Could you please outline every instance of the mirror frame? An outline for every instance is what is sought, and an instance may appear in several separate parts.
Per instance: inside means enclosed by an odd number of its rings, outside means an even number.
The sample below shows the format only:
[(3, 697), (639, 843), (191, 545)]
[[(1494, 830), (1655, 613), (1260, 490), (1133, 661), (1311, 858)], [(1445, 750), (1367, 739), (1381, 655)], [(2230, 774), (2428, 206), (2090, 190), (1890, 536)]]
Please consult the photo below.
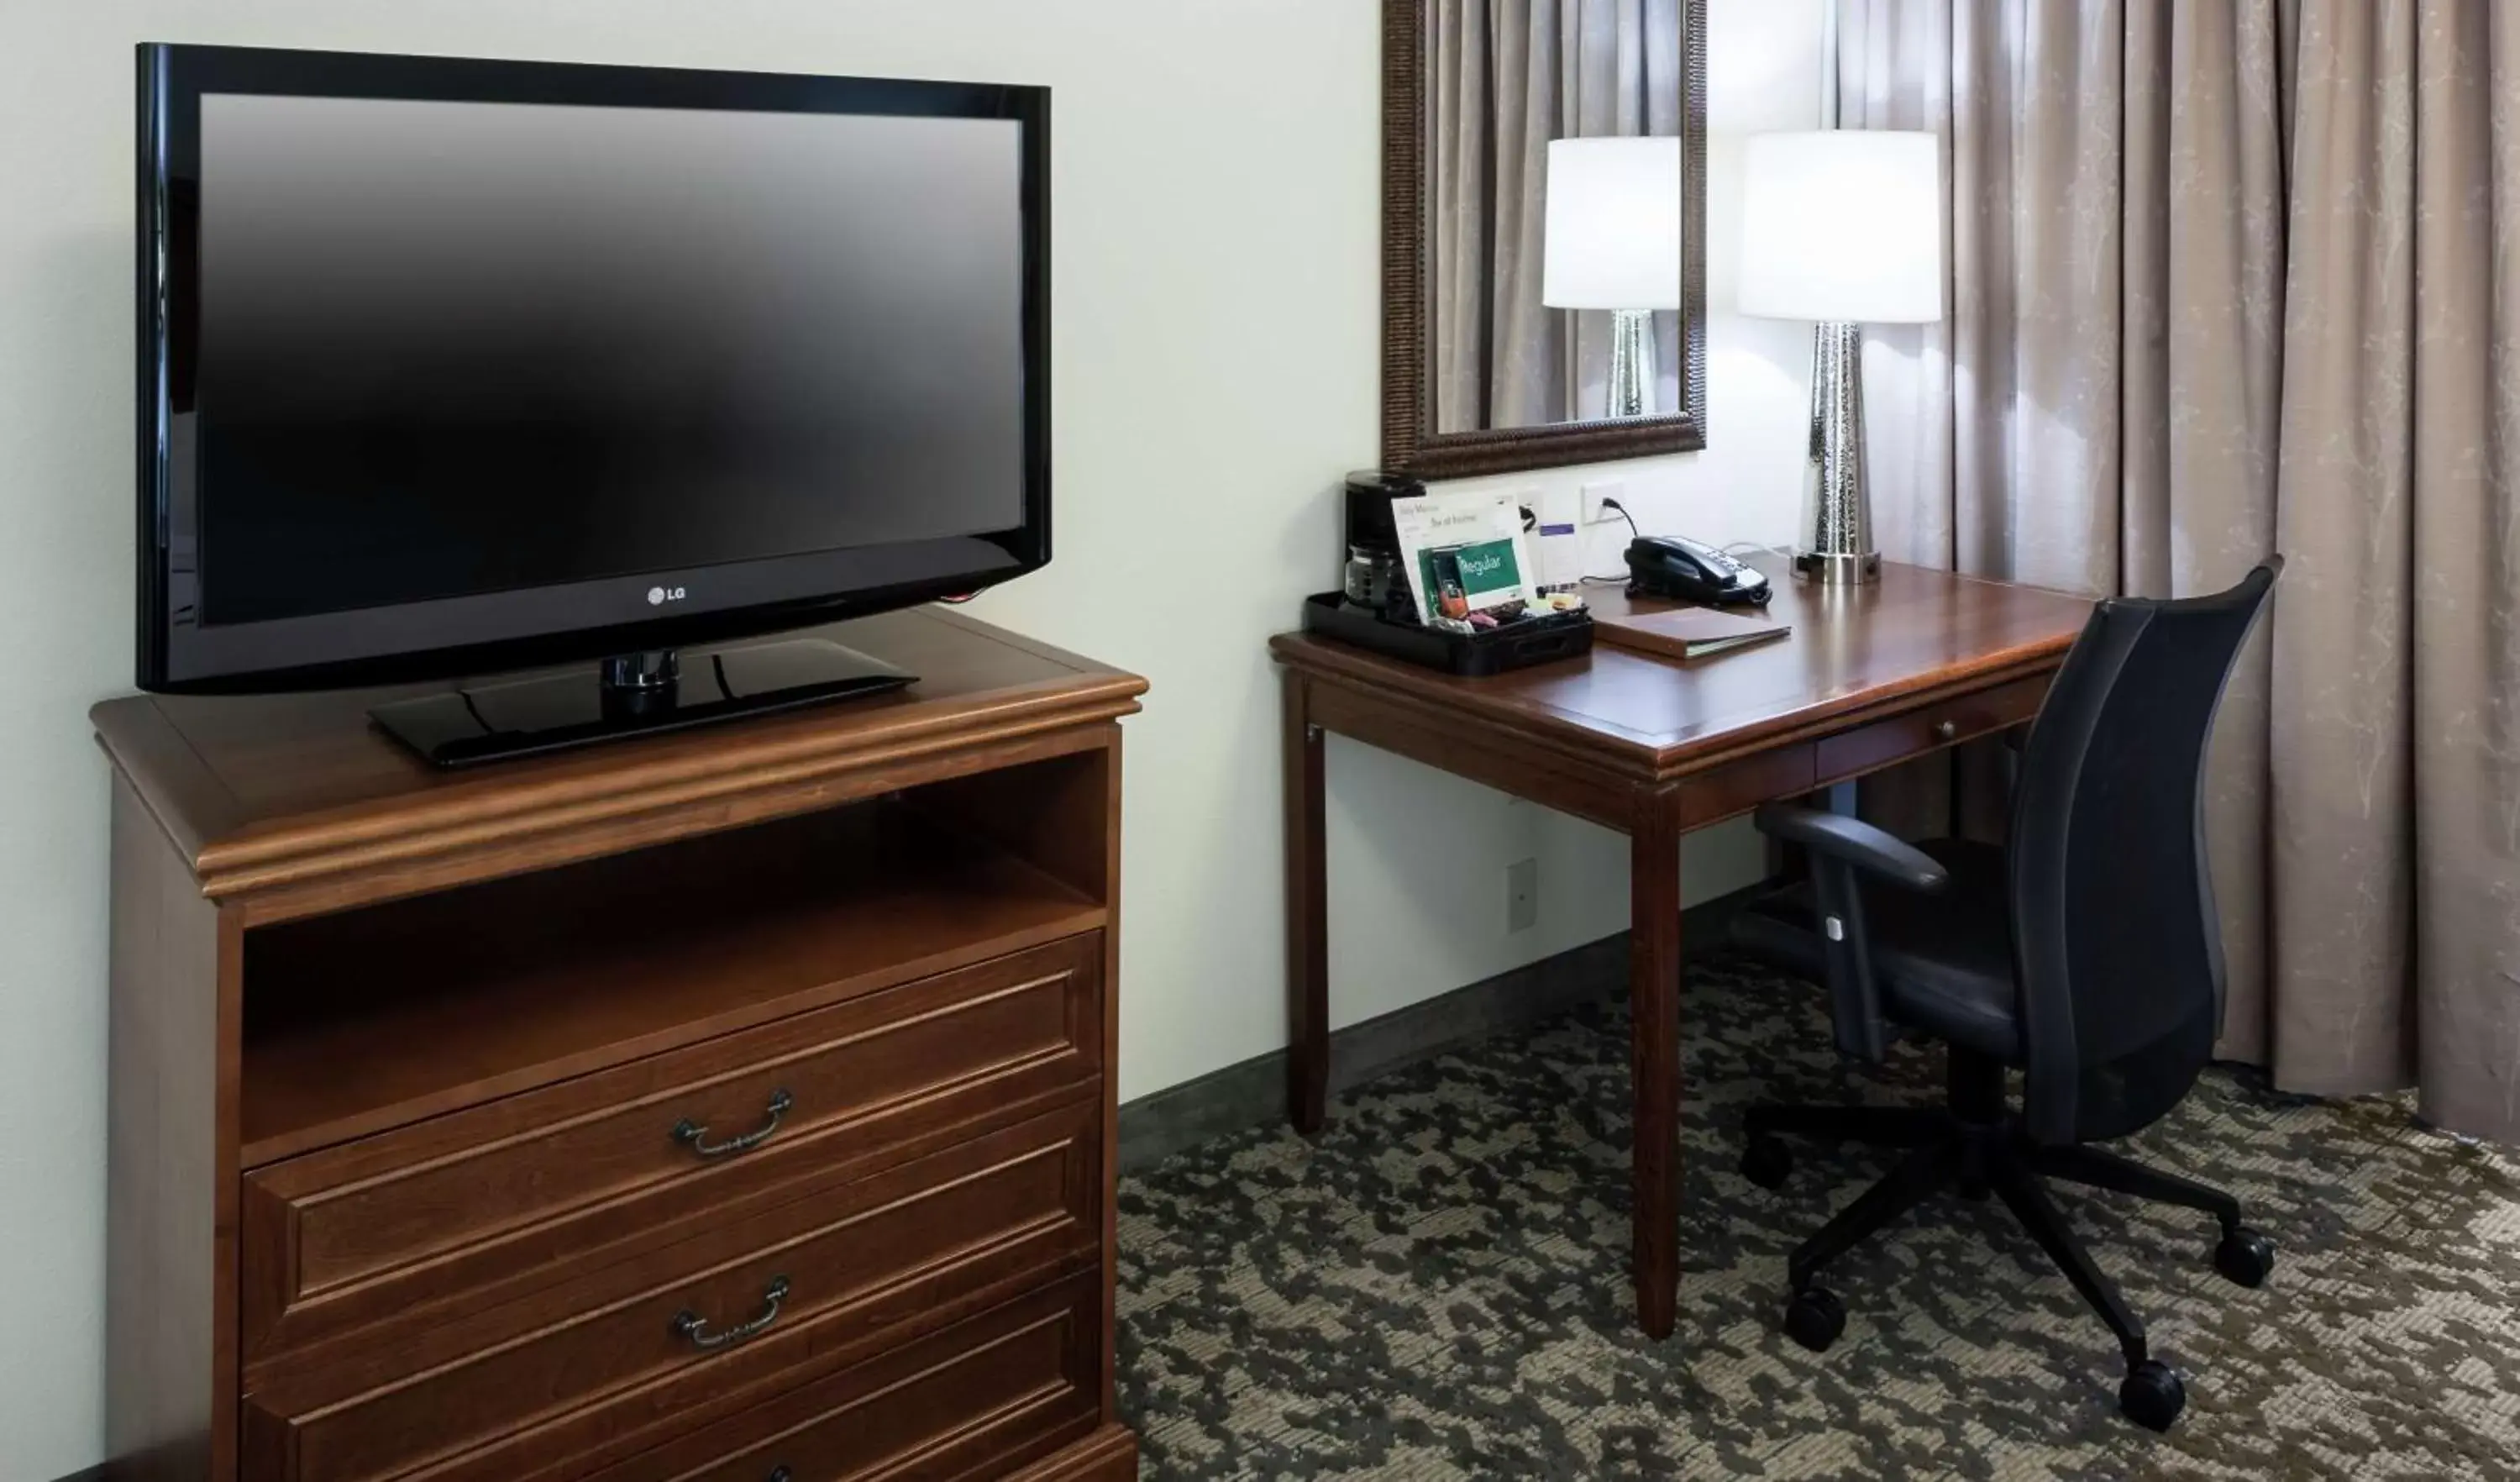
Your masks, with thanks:
[(1436, 432), (1431, 426), (1432, 283), (1426, 226), (1426, 0), (1383, 0), (1382, 469), (1436, 479), (1692, 451), (1705, 447), (1706, 303), (1705, 288), (1706, 0), (1688, 0), (1682, 25), (1683, 273), (1680, 384), (1682, 410), (1639, 419), (1612, 419), (1463, 432)]

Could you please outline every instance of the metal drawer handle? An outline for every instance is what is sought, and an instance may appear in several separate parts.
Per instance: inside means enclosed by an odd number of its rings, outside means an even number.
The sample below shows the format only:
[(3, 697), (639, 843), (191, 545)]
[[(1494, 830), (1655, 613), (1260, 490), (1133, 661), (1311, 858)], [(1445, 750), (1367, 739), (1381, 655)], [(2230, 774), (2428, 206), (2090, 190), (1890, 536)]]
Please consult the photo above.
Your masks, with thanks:
[(1957, 737), (1958, 728), (1956, 722), (1948, 718), (1937, 723), (1933, 728), (1933, 734), (1938, 741), (1949, 741)]
[(744, 1152), (768, 1141), (779, 1129), (782, 1118), (794, 1104), (792, 1096), (784, 1088), (773, 1093), (767, 1103), (765, 1124), (755, 1131), (712, 1145), (705, 1142), (707, 1127), (687, 1118), (676, 1124), (670, 1135), (675, 1142), (687, 1145), (699, 1157), (709, 1159)]
[(773, 1469), (768, 1475), (764, 1482), (791, 1482), (791, 1469), (784, 1464)]
[(673, 1331), (702, 1351), (715, 1350), (749, 1339), (770, 1328), (779, 1317), (782, 1304), (791, 1290), (788, 1279), (783, 1276), (773, 1279), (764, 1293), (764, 1311), (757, 1317), (715, 1333), (704, 1332), (708, 1322), (687, 1308), (676, 1315), (672, 1325)]

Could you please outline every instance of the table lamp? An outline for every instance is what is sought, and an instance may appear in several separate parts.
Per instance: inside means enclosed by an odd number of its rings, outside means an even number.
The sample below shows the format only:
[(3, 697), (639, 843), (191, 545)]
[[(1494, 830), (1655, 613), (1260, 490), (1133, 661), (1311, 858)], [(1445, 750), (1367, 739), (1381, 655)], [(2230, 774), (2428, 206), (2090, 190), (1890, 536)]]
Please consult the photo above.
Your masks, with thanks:
[(1939, 143), (1924, 132), (1832, 130), (1756, 135), (1746, 140), (1738, 307), (1747, 316), (1815, 320), (1812, 422), (1795, 571), (1806, 578), (1831, 584), (1876, 580), (1879, 558), (1873, 542), (1866, 470), (1861, 323), (1930, 323), (1943, 317), (1943, 244)]
[(1553, 309), (1611, 311), (1613, 336), (1606, 417), (1627, 418), (1653, 414), (1656, 382), (1651, 315), (1681, 308), (1681, 141), (1677, 137), (1566, 139), (1550, 143), (1546, 158), (1543, 304)]

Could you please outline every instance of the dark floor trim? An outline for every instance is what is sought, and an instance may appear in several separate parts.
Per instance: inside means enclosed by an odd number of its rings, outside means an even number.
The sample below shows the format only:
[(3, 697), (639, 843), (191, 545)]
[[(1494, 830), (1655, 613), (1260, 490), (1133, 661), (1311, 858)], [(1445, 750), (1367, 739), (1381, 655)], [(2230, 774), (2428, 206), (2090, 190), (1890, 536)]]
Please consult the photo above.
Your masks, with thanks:
[[(1620, 932), (1332, 1033), (1332, 1094), (1503, 1031), (1541, 1021), (1625, 990), (1628, 967), (1628, 933)], [(1123, 1174), (1142, 1169), (1210, 1139), (1284, 1117), (1286, 1053), (1280, 1049), (1131, 1100), (1118, 1109), (1118, 1167)], [(1729, 941), (1731, 920), (1741, 904), (1765, 886), (1755, 886), (1694, 906), (1685, 913), (1682, 936), (1686, 954), (1717, 950)]]

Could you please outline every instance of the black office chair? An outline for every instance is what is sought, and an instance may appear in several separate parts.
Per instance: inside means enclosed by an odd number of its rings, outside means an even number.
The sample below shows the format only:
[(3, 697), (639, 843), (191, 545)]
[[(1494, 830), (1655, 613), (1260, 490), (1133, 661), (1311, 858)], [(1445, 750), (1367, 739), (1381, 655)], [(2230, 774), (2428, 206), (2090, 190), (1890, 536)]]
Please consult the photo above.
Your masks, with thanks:
[[(1751, 906), (1735, 926), (1742, 946), (1826, 981), (1840, 1049), (1869, 1060), (1882, 1056), (1885, 1015), (1947, 1042), (1948, 1104), (1929, 1108), (1758, 1105), (1747, 1112), (1743, 1174), (1773, 1189), (1791, 1171), (1780, 1134), (1910, 1148), (1898, 1166), (1791, 1254), (1785, 1330), (1807, 1349), (1824, 1350), (1844, 1329), (1844, 1306), (1815, 1280), (1822, 1267), (1940, 1190), (1997, 1193), (2120, 1339), (2128, 1367), (2120, 1409), (2138, 1423), (2166, 1430), (2185, 1404), (2180, 1376), (2147, 1354), (2143, 1325), (2067, 1226), (2042, 1180), (2048, 1176), (2212, 1213), (2222, 1228), (2213, 1262), (2226, 1279), (2256, 1287), (2272, 1269), (2273, 1243), (2244, 1227), (2232, 1196), (2086, 1145), (2138, 1131), (2178, 1104), (2207, 1063), (2220, 1026), (2226, 974), (2203, 837), (2202, 778), (2213, 716), (2250, 627), (2282, 567), (2275, 558), (2222, 594), (2179, 601), (2103, 600), (2064, 662), (2021, 753), (2006, 847), (1947, 839), (1912, 846), (1851, 816), (1774, 804), (1758, 811), (1758, 827), (1808, 851), (1808, 880)], [(2020, 1112), (2006, 1106), (2005, 1068), (2025, 1072)]]

